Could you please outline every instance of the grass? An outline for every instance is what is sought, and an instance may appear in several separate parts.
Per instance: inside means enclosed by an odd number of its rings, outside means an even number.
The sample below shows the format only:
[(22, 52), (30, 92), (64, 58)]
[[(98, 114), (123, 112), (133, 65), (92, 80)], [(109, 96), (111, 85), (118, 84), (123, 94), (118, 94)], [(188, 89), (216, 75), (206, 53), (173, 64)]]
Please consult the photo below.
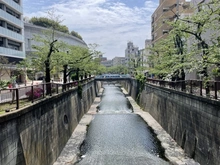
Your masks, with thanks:
[[(16, 109), (16, 102), (14, 101), (12, 105), (10, 102), (5, 103), (1, 103), (0, 106), (0, 115), (1, 115), (8, 113), (4, 111), (8, 109), (11, 111), (17, 110)], [(23, 100), (19, 100), (19, 108), (20, 108), (26, 105), (31, 104), (31, 102), (27, 99), (21, 99)]]

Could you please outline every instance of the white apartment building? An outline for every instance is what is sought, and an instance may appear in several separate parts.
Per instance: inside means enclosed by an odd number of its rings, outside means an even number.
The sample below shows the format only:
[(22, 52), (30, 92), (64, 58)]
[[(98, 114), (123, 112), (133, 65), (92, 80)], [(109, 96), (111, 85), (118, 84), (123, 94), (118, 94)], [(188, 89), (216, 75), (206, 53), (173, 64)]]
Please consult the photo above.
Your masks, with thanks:
[(24, 41), (24, 26), (22, 18), (22, 0), (0, 0), (0, 50), (0, 54), (1, 56), (5, 56), (11, 58), (17, 58), (21, 59), (25, 58)]
[(134, 65), (133, 63), (135, 62), (133, 62), (137, 57), (138, 59), (139, 53), (139, 48), (135, 46), (134, 46), (133, 42), (129, 41), (127, 44), (127, 46), (125, 50), (125, 59), (126, 57), (125, 61), (126, 65), (130, 70), (132, 69)]
[[(40, 36), (38, 35), (43, 36), (45, 31), (49, 29), (43, 27), (34, 25), (30, 23), (24, 23), (24, 28), (25, 46), (26, 54), (28, 55), (32, 52), (34, 52), (34, 49), (31, 47), (34, 45), (38, 45), (43, 44), (34, 40), (34, 37), (35, 35)], [(87, 47), (87, 44), (82, 40), (74, 36), (64, 33), (57, 31), (55, 33), (55, 38), (60, 41), (62, 41), (70, 45), (75, 45), (80, 46)]]
[[(6, 57), (9, 61), (10, 62), (17, 62), (25, 58), (24, 39), (24, 30), (23, 17), (22, 0), (0, 0), (0, 56)], [(6, 67), (7, 73), (8, 74), (1, 73), (1, 78), (2, 80), (7, 79), (5, 80), (10, 79), (11, 75), (14, 75), (15, 69), (11, 67)], [(20, 82), (22, 80), (21, 75), (18, 75), (18, 78)]]

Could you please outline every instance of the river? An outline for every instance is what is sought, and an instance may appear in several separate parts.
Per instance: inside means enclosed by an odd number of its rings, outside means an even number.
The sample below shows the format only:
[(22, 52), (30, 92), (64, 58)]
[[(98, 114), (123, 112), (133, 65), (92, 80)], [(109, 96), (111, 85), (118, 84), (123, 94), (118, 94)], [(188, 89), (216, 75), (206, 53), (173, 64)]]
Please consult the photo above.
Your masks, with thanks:
[(87, 135), (80, 149), (81, 151), (81, 160), (75, 164), (78, 165), (166, 165), (171, 164), (165, 160), (163, 154), (163, 150), (161, 147), (159, 141), (155, 137), (151, 129), (142, 118), (138, 115), (133, 113), (132, 107), (120, 88), (114, 85), (105, 85), (103, 93), (101, 97), (101, 101), (98, 107), (97, 106), (98, 111), (88, 128)]

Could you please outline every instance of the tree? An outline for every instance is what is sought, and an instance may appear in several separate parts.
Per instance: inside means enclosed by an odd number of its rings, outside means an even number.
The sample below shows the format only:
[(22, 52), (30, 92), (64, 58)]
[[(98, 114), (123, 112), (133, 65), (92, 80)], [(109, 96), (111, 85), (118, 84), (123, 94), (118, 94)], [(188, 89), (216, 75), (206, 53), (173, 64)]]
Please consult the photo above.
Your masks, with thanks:
[[(52, 20), (48, 26), (51, 26), (44, 32), (44, 36), (35, 36), (34, 40), (42, 44), (38, 45), (33, 45), (33, 47), (36, 51), (35, 53), (35, 57), (36, 61), (40, 67), (44, 66), (45, 75), (45, 79), (46, 83), (49, 83), (51, 79), (51, 69), (52, 71), (51, 60), (53, 54), (59, 53), (60, 50), (58, 49), (64, 49), (65, 45), (66, 44), (61, 41), (58, 41), (58, 39), (56, 36), (56, 30), (59, 29), (59, 26), (62, 21), (60, 18), (60, 16), (56, 16), (54, 12), (55, 11), (49, 11), (48, 14), (49, 20)], [(46, 89), (47, 87), (47, 93), (45, 94), (49, 94), (51, 93), (51, 89), (50, 84), (47, 84)]]
[(67, 81), (67, 76), (71, 75), (74, 71), (77, 75), (76, 76), (77, 81), (78, 79), (78, 77), (79, 71), (84, 72), (85, 72), (85, 74), (91, 73), (91, 71), (92, 71), (98, 67), (99, 65), (95, 59), (101, 54), (103, 54), (99, 51), (97, 51), (98, 44), (89, 44), (88, 47), (74, 46), (69, 46), (68, 52), (65, 60), (63, 64), (64, 70), (64, 83), (68, 82)]
[(69, 30), (67, 26), (63, 25), (61, 25), (59, 21), (51, 19), (44, 17), (32, 17), (29, 21), (29, 22), (34, 24), (35, 25), (47, 28), (52, 28), (50, 27), (55, 28), (53, 29), (64, 33), (69, 33)]
[(119, 66), (114, 66), (107, 68), (106, 67), (106, 72), (109, 73), (119, 74), (123, 74), (128, 73), (128, 68), (127, 67), (122, 65), (117, 65)]
[(185, 17), (183, 18), (176, 14), (176, 20), (170, 23), (171, 27), (168, 37), (155, 45), (151, 50), (153, 53), (150, 58), (150, 63), (153, 68), (149, 69), (154, 73), (158, 75), (162, 74), (162, 77), (174, 74), (180, 75), (180, 79), (184, 80), (185, 75), (185, 71), (189, 71), (196, 70), (200, 72), (203, 76), (206, 81), (210, 76), (208, 72), (208, 68), (212, 69), (220, 66), (218, 62), (220, 57), (218, 56), (219, 46), (218, 36), (219, 30), (219, 14), (220, 16), (219, 4), (217, 0), (213, 0), (208, 3), (201, 2), (197, 7), (197, 11), (189, 17)]
[(82, 35), (80, 35), (76, 32), (75, 31), (71, 31), (70, 33), (71, 35), (80, 39), (83, 40), (81, 36)]
[[(192, 42), (193, 38), (195, 42), (196, 43), (191, 46), (190, 50), (193, 58), (197, 57), (197, 61), (196, 62), (197, 64), (195, 69), (199, 71), (204, 77), (204, 79), (209, 79), (210, 76), (208, 72), (209, 64), (211, 64), (212, 58), (211, 53), (212, 55), (212, 49), (211, 51), (210, 47), (216, 46), (209, 41), (215, 40), (216, 42), (216, 36), (218, 36), (219, 31), (216, 27), (220, 28), (219, 27), (219, 14), (220, 16), (219, 2), (216, 0), (212, 0), (206, 4), (205, 1), (201, 1), (197, 6), (196, 12), (191, 16), (185, 18), (181, 18), (177, 16), (176, 26), (175, 24), (176, 31), (182, 32), (183, 33), (188, 34), (188, 37)], [(199, 54), (201, 58), (198, 58)]]

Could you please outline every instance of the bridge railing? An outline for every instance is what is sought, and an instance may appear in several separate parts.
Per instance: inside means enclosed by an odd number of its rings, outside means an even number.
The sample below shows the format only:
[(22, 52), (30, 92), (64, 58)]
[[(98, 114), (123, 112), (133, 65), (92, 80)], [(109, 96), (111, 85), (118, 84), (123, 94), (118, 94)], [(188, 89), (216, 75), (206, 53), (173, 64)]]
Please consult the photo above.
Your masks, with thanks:
[(193, 80), (175, 81), (169, 81), (154, 79), (147, 78), (146, 82), (149, 83), (159, 86), (160, 86), (172, 89), (179, 91), (188, 93), (200, 96), (207, 97), (213, 99), (220, 99), (220, 81), (209, 81)]
[[(83, 84), (93, 79), (93, 77), (89, 77), (78, 81), (73, 81), (65, 84), (50, 82), (52, 83), (41, 83), (39, 84), (26, 86), (15, 88), (1, 89), (0, 92), (0, 114), (18, 109), (22, 107), (30, 105), (35, 102), (46, 98), (49, 97), (62, 93), (71, 89), (78, 86), (79, 84)], [(47, 91), (48, 87), (49, 88), (51, 89)]]

